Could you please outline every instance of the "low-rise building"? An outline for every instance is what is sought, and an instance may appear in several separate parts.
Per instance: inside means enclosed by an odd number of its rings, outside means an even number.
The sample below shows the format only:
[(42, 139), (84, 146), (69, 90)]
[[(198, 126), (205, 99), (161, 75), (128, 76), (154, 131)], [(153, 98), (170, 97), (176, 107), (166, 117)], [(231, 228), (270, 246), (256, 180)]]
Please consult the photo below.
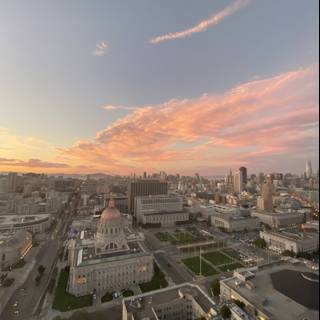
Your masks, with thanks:
[(52, 216), (49, 214), (39, 214), (35, 215), (4, 215), (0, 216), (0, 231), (10, 231), (21, 230), (21, 229), (29, 231), (35, 234), (44, 232), (50, 227), (52, 220)]
[(313, 252), (319, 249), (319, 233), (309, 233), (305, 232), (299, 233), (291, 231), (260, 231), (260, 237), (265, 240), (269, 249), (282, 253), (284, 251), (290, 251), (295, 253), (306, 252)]
[(240, 232), (245, 230), (249, 231), (258, 229), (260, 226), (260, 222), (258, 218), (254, 217), (248, 217), (239, 215), (221, 214), (216, 214), (211, 216), (211, 225), (216, 226), (214, 227), (220, 228), (227, 232)]
[(287, 227), (295, 225), (304, 223), (306, 219), (306, 213), (303, 211), (294, 211), (290, 212), (288, 211), (276, 212), (254, 211), (250, 214), (254, 217), (257, 217), (260, 221), (261, 222), (273, 228), (276, 228)]
[(214, 212), (210, 215), (210, 219), (211, 225), (216, 226), (214, 227), (220, 228), (228, 232), (240, 232), (246, 230), (254, 230), (260, 228), (260, 223), (259, 219), (255, 217), (250, 217), (251, 210), (249, 206), (228, 206), (214, 205), (213, 208)]
[(158, 225), (164, 227), (171, 227), (176, 225), (180, 223), (184, 223), (188, 221), (189, 221), (189, 213), (185, 211), (181, 211), (183, 212), (162, 213), (158, 213), (143, 215), (141, 224), (146, 225)]
[(257, 268), (237, 270), (232, 277), (220, 281), (220, 298), (222, 302), (230, 302), (237, 300), (243, 302), (245, 306), (244, 311), (254, 319), (275, 320), (303, 320), (301, 319), (315, 320), (319, 320), (319, 276), (309, 270), (306, 266), (295, 259), (292, 262), (288, 261), (284, 261), (267, 265)]
[(183, 211), (183, 198), (178, 195), (152, 195), (148, 196), (141, 196), (135, 197), (135, 205), (134, 214), (137, 222), (146, 225), (159, 225), (168, 227), (176, 224), (185, 222), (189, 220), (189, 212)]
[(2, 271), (18, 262), (20, 259), (24, 258), (32, 246), (32, 234), (25, 230), (18, 230), (20, 231), (6, 235), (0, 235), (0, 270)]
[(123, 299), (122, 304), (123, 311), (122, 314), (122, 320), (138, 320), (142, 319), (155, 320), (160, 320), (164, 319), (169, 320), (182, 320), (205, 319), (209, 320), (218, 319), (215, 303), (212, 300), (199, 286), (188, 283), (175, 286), (146, 293)]

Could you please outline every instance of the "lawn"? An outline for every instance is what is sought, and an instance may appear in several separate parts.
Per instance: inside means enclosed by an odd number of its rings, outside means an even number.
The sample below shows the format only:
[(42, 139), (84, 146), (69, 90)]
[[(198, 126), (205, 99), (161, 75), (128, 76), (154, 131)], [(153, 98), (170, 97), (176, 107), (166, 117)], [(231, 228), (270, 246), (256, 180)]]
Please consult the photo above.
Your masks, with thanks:
[(24, 259), (20, 259), (18, 262), (13, 265), (12, 264), (12, 269), (16, 269), (23, 268), (26, 264), (25, 260)]
[(238, 268), (242, 268), (244, 266), (240, 263), (237, 262), (233, 263), (221, 266), (218, 268), (223, 272), (230, 272)]
[(225, 249), (220, 252), (225, 253), (235, 259), (240, 260), (241, 260), (240, 254), (239, 252), (232, 249)]
[(14, 278), (7, 278), (2, 282), (2, 286), (5, 287), (10, 287), (13, 283), (15, 280)]
[[(200, 258), (198, 257), (195, 257), (191, 258), (183, 259), (182, 261), (194, 274), (199, 275), (200, 275)], [(202, 271), (202, 275), (205, 276), (209, 276), (217, 274), (219, 272), (214, 269), (202, 259), (202, 267), (201, 265)]]
[(159, 232), (155, 234), (155, 235), (159, 240), (163, 242), (167, 242), (169, 241), (171, 242), (176, 240), (168, 233), (166, 232)]
[(222, 253), (223, 252), (218, 251), (214, 251), (214, 252), (207, 253), (203, 255), (205, 259), (206, 259), (214, 265), (216, 265), (217, 266), (226, 264), (234, 262), (233, 261), (233, 260)]
[(188, 232), (176, 232), (175, 231), (174, 236), (177, 240), (177, 243), (182, 244), (193, 243), (197, 241), (197, 238), (192, 235)]
[(123, 290), (122, 293), (123, 297), (129, 297), (134, 295), (134, 292), (132, 290), (126, 289), (128, 290)]
[(55, 295), (52, 308), (61, 311), (68, 311), (68, 310), (80, 308), (93, 305), (92, 304), (92, 295), (87, 295), (79, 297), (74, 296), (66, 292), (67, 284), (68, 282), (69, 272), (65, 269), (60, 272), (60, 274), (57, 286), (55, 291)]
[(114, 299), (113, 298), (113, 297), (111, 293), (107, 292), (101, 299), (102, 304), (103, 303), (108, 302)]
[(168, 285), (167, 280), (166, 282), (165, 276), (159, 268), (157, 264), (155, 262), (154, 267), (154, 275), (151, 281), (147, 283), (140, 284), (140, 288), (142, 292), (147, 292), (167, 287)]

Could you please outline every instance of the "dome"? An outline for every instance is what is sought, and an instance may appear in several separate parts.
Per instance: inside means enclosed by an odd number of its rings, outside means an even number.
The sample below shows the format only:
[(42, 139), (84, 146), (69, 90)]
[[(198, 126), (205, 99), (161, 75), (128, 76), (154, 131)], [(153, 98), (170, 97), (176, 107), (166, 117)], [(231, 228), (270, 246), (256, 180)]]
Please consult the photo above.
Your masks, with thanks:
[(121, 219), (121, 215), (119, 210), (115, 207), (114, 202), (111, 198), (110, 200), (107, 208), (102, 212), (100, 220), (106, 221), (118, 219)]

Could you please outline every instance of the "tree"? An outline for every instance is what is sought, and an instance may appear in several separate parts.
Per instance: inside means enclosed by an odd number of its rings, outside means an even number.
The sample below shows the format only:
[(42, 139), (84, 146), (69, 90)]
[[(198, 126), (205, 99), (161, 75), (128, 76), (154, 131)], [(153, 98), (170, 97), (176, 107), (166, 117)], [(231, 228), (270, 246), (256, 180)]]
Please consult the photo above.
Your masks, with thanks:
[(295, 253), (292, 251), (288, 250), (284, 250), (282, 253), (283, 256), (295, 257)]
[(220, 281), (216, 279), (217, 280), (214, 280), (211, 287), (213, 292), (213, 294), (216, 298), (217, 297), (220, 295)]
[(233, 302), (239, 307), (244, 310), (245, 306), (245, 305), (242, 301), (238, 300), (234, 300)]
[(38, 275), (37, 276), (35, 279), (35, 280), (37, 287), (40, 283), (41, 277), (42, 276)]
[(220, 313), (223, 319), (229, 319), (231, 315), (231, 312), (228, 306), (227, 305), (223, 305), (220, 309)]
[(37, 272), (41, 275), (44, 273), (45, 269), (46, 268), (42, 265), (40, 265), (37, 270), (39, 271)]
[(267, 244), (265, 240), (261, 238), (257, 238), (253, 243), (256, 247), (263, 249), (265, 249), (267, 246)]

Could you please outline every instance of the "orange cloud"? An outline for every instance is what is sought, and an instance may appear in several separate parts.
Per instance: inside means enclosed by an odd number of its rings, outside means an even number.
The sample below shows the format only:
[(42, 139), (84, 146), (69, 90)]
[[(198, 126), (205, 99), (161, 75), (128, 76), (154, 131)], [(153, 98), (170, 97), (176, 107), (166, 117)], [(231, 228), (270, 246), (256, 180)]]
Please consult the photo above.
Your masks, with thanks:
[(318, 138), (318, 118), (317, 89), (318, 75), (316, 65), (307, 68), (285, 73), (271, 78), (257, 80), (240, 85), (223, 94), (217, 95), (206, 94), (196, 99), (174, 99), (159, 105), (138, 108), (125, 117), (120, 119), (97, 134), (93, 141), (81, 141), (70, 147), (59, 149), (63, 162), (83, 165), (94, 171), (103, 171), (113, 173), (127, 173), (146, 170), (191, 171), (200, 168), (228, 167), (240, 164), (254, 165), (259, 159), (269, 159), (265, 163), (277, 165), (286, 158), (291, 162), (299, 158), (296, 152), (303, 153), (305, 158), (314, 156), (317, 147), (314, 143)]

